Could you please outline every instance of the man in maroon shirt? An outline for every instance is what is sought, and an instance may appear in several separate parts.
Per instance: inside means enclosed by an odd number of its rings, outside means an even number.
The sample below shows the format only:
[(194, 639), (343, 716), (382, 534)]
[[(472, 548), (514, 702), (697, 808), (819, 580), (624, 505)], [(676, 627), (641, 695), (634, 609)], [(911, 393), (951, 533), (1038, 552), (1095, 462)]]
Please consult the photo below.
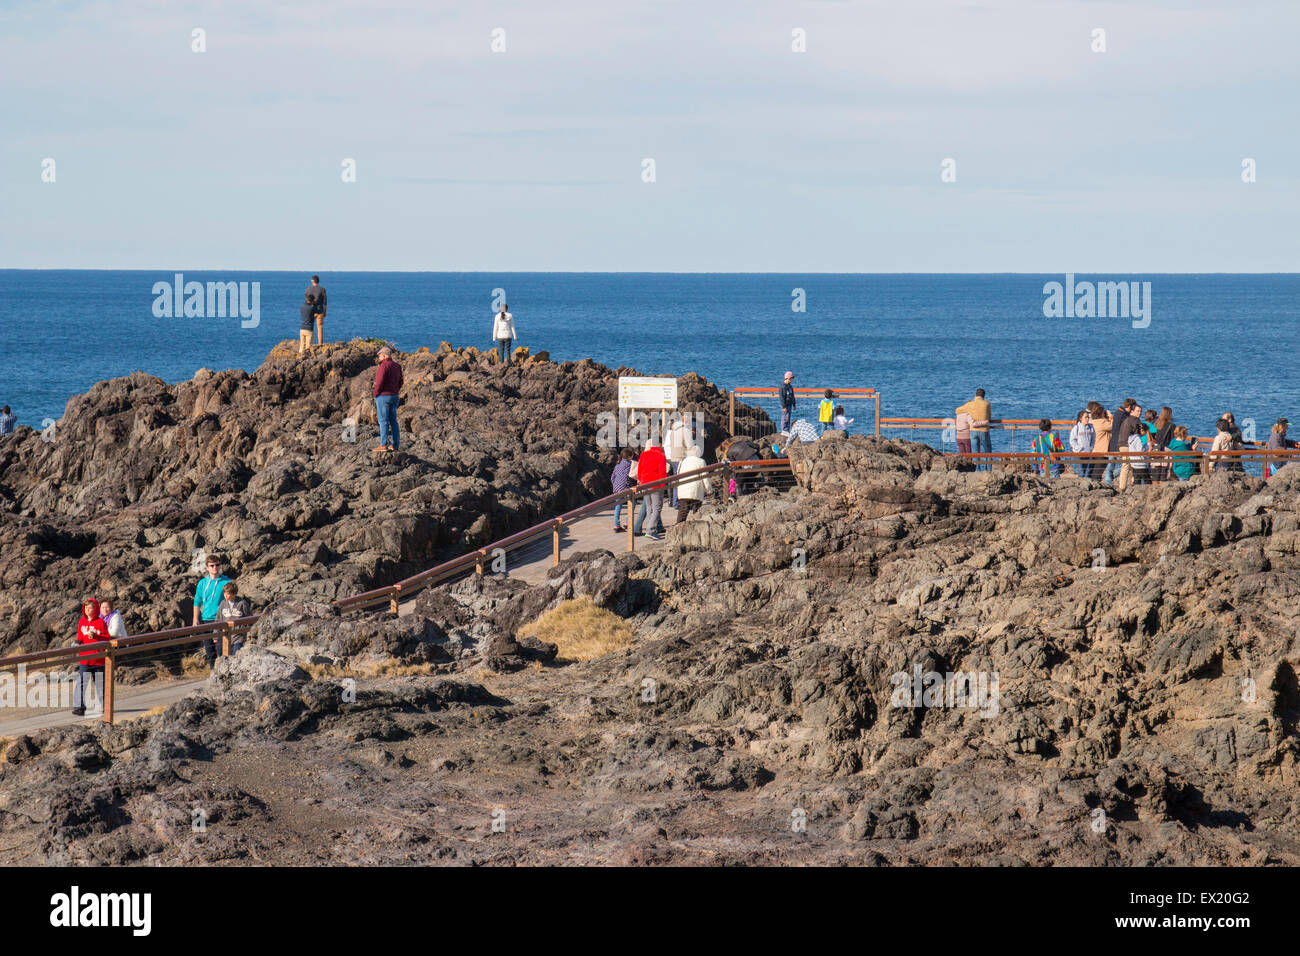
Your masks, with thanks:
[(399, 364), (392, 360), (390, 349), (386, 346), (379, 350), (377, 357), (379, 362), (374, 383), (374, 395), (380, 432), (379, 446), (372, 450), (379, 453), (386, 450), (395, 451), (400, 447), (400, 436), (397, 417), (398, 395), (403, 381), (402, 370)]

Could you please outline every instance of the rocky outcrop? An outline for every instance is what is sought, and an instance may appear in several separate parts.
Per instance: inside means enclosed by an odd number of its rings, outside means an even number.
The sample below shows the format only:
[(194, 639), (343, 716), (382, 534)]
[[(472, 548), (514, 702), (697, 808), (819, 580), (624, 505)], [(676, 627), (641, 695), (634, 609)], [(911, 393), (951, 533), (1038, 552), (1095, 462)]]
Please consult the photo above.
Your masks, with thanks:
[[(1285, 467), (1270, 481), (1219, 474), (1119, 493), (1082, 479), (951, 469), (949, 461), (907, 444), (855, 436), (799, 449), (800, 487), (785, 493), (770, 487), (697, 513), (653, 553), (572, 555), (537, 586), (485, 574), (424, 591), (411, 618), (339, 617), (327, 606), (287, 602), (273, 608), (250, 636), (245, 659), (224, 660), (204, 691), (156, 716), (109, 730), (49, 731), (11, 742), (0, 765), (0, 834), (38, 860), (57, 862), (420, 862), (1094, 864), (1296, 864), (1300, 822), (1293, 793), (1300, 746), (1300, 642), (1293, 608), (1300, 589), (1300, 467)], [(551, 649), (517, 640), (525, 622), (575, 596), (621, 615), (637, 634), (631, 648), (583, 663), (560, 663)], [(413, 677), (356, 678), (352, 700), (340, 678), (310, 678), (322, 661), (345, 671), (379, 660), (425, 668)], [(189, 835), (191, 807), (211, 811), (205, 840)]]
[[(49, 442), (30, 430), (0, 444), (0, 654), (69, 642), (83, 595), (114, 595), (132, 633), (186, 624), (203, 551), (220, 551), (256, 609), (282, 598), (325, 602), (378, 587), (609, 493), (614, 450), (597, 441), (601, 413), (615, 412), (617, 372), (588, 360), (556, 364), (540, 353), (506, 368), (491, 353), (443, 347), (397, 356), (404, 369), (401, 452), (374, 457), (377, 429), (371, 396), (378, 341), (326, 345), (300, 357), (288, 342), (273, 350), (257, 372), (201, 370), (193, 380), (172, 386), (143, 373), (102, 383), (70, 401)], [(678, 380), (683, 412), (704, 412), (710, 449), (727, 414), (726, 396), (701, 377), (690, 373)]]

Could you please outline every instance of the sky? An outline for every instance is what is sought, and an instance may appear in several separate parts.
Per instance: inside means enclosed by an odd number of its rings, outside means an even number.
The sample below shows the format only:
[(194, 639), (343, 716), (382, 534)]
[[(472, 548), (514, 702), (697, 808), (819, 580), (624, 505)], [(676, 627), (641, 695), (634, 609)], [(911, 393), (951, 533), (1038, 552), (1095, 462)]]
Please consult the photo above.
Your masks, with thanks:
[[(759, 272), (1297, 272), (1300, 201), (1296, 0), (1061, 2), (1054, 0), (686, 0), (351, 2), (0, 1), (0, 268)], [(1254, 160), (1256, 182), (1242, 182), (1243, 160)], [(355, 161), (355, 182), (343, 181), (346, 160)]]

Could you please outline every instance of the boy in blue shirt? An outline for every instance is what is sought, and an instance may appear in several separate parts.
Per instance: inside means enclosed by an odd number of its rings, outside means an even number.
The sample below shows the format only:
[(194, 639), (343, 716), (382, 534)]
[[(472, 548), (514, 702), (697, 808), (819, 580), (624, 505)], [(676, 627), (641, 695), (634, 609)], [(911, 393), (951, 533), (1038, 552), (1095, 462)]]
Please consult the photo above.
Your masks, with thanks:
[[(207, 576), (200, 579), (196, 587), (193, 604), (193, 625), (216, 621), (223, 598), (224, 587), (231, 580), (222, 574), (222, 559), (216, 555), (209, 555), (206, 562)], [(218, 652), (217, 642), (220, 638), (209, 638), (202, 641), (202, 646), (209, 669), (213, 668)]]

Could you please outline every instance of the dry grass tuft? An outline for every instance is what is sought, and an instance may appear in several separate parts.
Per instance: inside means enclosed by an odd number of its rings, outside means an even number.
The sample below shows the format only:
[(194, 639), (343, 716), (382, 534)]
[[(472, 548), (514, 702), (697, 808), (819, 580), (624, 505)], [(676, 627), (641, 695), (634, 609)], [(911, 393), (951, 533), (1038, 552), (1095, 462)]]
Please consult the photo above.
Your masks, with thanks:
[(634, 640), (634, 631), (622, 618), (608, 610), (597, 606), (591, 598), (585, 596), (566, 601), (520, 629), (519, 637), (533, 637), (558, 646), (558, 659), (573, 661), (591, 660), (627, 648)]
[(371, 679), (384, 677), (428, 676), (435, 673), (436, 665), (426, 662), (414, 664), (407, 664), (391, 660), (368, 661), (357, 664), (342, 665), (309, 663), (299, 665), (314, 679), (325, 679), (349, 677), (360, 679)]

